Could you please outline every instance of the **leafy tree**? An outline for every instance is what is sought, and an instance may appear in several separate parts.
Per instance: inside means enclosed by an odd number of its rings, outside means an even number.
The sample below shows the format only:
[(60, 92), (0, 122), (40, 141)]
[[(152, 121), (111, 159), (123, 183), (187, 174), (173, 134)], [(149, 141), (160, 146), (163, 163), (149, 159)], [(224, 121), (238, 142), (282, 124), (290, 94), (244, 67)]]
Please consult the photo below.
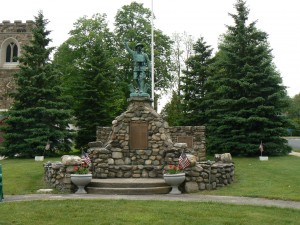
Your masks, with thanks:
[(181, 95), (181, 83), (182, 71), (187, 70), (188, 70), (187, 64), (185, 63), (187, 59), (191, 56), (192, 56), (193, 50), (194, 40), (192, 36), (187, 34), (185, 31), (183, 34), (175, 33), (172, 36), (172, 42), (173, 40), (172, 49), (172, 61), (174, 65), (173, 77), (173, 85), (172, 85), (175, 90), (177, 90), (177, 96)]
[(20, 70), (15, 74), (15, 78), (17, 85), (17, 91), (13, 94), (14, 102), (12, 109), (8, 113), (8, 119), (4, 122), (8, 125), (4, 127), (5, 135), (5, 148), (1, 154), (11, 156), (18, 154), (25, 156), (43, 155), (47, 144), (50, 144), (50, 149), (45, 154), (57, 151), (66, 151), (70, 150), (72, 133), (67, 129), (70, 122), (71, 114), (64, 99), (61, 94), (60, 81), (56, 68), (49, 62), (49, 56), (53, 48), (46, 48), (51, 40), (47, 37), (51, 32), (45, 29), (48, 22), (40, 11), (35, 18), (35, 26), (33, 30), (33, 38), (28, 45), (24, 46), (23, 55), (19, 58), (20, 64)]
[[(117, 13), (115, 17), (115, 32), (117, 40), (120, 44), (119, 57), (119, 72), (123, 78), (127, 83), (132, 83), (133, 67), (132, 59), (128, 55), (124, 49), (123, 40), (125, 37), (129, 42), (129, 47), (134, 50), (136, 43), (142, 43), (145, 45), (144, 52), (150, 55), (151, 39), (151, 11), (148, 9), (143, 7), (143, 4), (133, 2), (129, 5), (123, 6)], [(171, 46), (172, 42), (168, 36), (163, 34), (162, 31), (155, 29), (154, 32), (155, 46), (154, 44), (155, 66), (154, 76), (155, 80), (155, 91), (163, 90), (170, 85), (172, 78), (170, 74), (171, 66)]]
[(114, 40), (114, 35), (110, 32), (107, 24), (105, 15), (96, 14), (90, 19), (84, 17), (79, 19), (74, 25), (74, 29), (70, 31), (71, 37), (64, 43), (60, 46), (55, 56), (55, 61), (63, 75), (62, 76), (63, 83), (67, 90), (66, 93), (72, 96), (76, 120), (76, 125), (79, 129), (76, 139), (77, 148), (85, 148), (89, 142), (96, 140), (96, 126), (105, 126), (110, 125), (113, 118), (117, 115), (124, 109), (126, 102), (125, 96), (120, 87), (122, 87), (122, 81), (119, 79), (116, 64), (116, 44)]
[(208, 148), (211, 153), (222, 152), (229, 152), (233, 154), (254, 155), (258, 154), (258, 146), (262, 140), (266, 154), (273, 155), (280, 155), (285, 154), (290, 150), (282, 136), (286, 134), (287, 120), (282, 114), (287, 104), (287, 97), (285, 88), (282, 84), (282, 80), (279, 73), (272, 62), (273, 57), (267, 39), (268, 35), (256, 28), (256, 22), (247, 24), (249, 10), (246, 6), (244, 0), (237, 0), (235, 7), (238, 14), (230, 14), (234, 21), (234, 25), (227, 27), (227, 31), (224, 35), (219, 45), (219, 51), (216, 57), (216, 61), (215, 68), (218, 72), (212, 77), (207, 82), (209, 89), (205, 103), (207, 108), (206, 114), (209, 119), (208, 128)]
[(187, 70), (182, 72), (186, 75), (182, 77), (183, 104), (183, 108), (185, 116), (184, 124), (189, 125), (202, 125), (206, 123), (205, 108), (202, 104), (204, 98), (206, 94), (206, 82), (209, 77), (212, 76), (212, 71), (211, 66), (213, 61), (212, 58), (212, 50), (210, 46), (206, 44), (203, 37), (200, 37), (193, 46), (194, 54), (186, 60)]

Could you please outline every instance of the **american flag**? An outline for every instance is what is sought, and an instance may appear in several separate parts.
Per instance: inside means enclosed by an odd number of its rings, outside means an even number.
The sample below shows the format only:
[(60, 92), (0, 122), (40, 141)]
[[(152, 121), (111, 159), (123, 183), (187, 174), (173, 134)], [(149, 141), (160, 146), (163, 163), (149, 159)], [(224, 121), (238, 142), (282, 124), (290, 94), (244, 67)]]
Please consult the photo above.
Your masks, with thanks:
[(88, 153), (87, 153), (83, 151), (82, 152), (82, 157), (81, 157), (83, 161), (85, 161), (87, 165), (90, 165), (91, 163), (91, 161), (89, 157)]
[(262, 140), (261, 143), (259, 147), (260, 151), (263, 152), (264, 151), (263, 146)]
[(190, 166), (190, 162), (185, 153), (183, 152), (182, 152), (179, 158), (179, 166), (181, 169), (185, 169), (186, 167)]

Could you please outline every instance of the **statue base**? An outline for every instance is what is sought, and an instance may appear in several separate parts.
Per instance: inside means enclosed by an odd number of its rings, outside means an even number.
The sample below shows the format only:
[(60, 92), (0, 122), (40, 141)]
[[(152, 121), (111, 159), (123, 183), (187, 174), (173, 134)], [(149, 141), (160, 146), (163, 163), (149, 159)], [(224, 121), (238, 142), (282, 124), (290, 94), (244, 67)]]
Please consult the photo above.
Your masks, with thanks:
[(141, 92), (142, 93), (136, 92), (132, 93), (130, 93), (130, 97), (149, 97), (151, 96), (147, 93)]
[(150, 104), (151, 105), (153, 101), (154, 100), (150, 98), (149, 95), (147, 96), (129, 96), (131, 97), (126, 100), (131, 103), (138, 102), (143, 102), (147, 104)]

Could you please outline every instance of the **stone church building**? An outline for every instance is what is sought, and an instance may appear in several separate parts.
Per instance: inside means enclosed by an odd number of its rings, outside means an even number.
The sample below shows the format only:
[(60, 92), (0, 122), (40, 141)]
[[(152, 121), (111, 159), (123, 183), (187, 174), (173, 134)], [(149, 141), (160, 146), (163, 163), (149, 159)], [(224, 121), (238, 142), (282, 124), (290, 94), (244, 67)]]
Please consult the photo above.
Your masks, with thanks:
[(15, 90), (15, 83), (13, 79), (13, 74), (17, 72), (19, 63), (16, 57), (19, 57), (22, 53), (22, 46), (26, 45), (32, 37), (32, 30), (34, 23), (33, 21), (27, 21), (24, 23), (19, 20), (12, 22), (5, 20), (0, 23), (0, 121), (1, 119), (1, 112), (6, 111), (10, 108), (13, 100), (9, 97), (9, 93)]
[[(0, 23), (0, 126), (5, 125), (5, 117), (2, 113), (6, 111), (11, 107), (13, 100), (8, 94), (15, 90), (15, 83), (13, 78), (13, 74), (17, 72), (19, 68), (19, 63), (16, 57), (19, 57), (22, 53), (22, 46), (26, 45), (32, 37), (32, 30), (34, 23), (33, 21), (27, 21), (24, 23), (19, 20), (12, 22), (5, 20)], [(0, 143), (4, 141), (0, 131)]]

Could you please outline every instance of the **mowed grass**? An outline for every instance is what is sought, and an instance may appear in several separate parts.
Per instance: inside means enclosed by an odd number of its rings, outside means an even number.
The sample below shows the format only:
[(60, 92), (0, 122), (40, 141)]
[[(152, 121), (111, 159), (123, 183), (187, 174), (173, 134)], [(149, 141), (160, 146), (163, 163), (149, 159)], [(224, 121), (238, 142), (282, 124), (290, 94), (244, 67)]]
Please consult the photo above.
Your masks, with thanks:
[[(236, 224), (247, 225), (278, 225), (289, 225), (300, 224), (300, 210), (294, 209), (258, 206), (237, 205), (218, 203), (190, 202), (158, 201), (101, 200), (72, 200), (47, 200), (16, 202), (0, 202), (0, 225), (25, 225), (34, 223), (39, 225), (66, 224), (78, 225), (85, 224), (91, 225), (96, 224), (144, 224), (151, 224), (174, 225), (179, 224), (232, 225)], [(300, 158), (293, 156), (270, 157), (268, 161), (260, 161), (256, 158), (234, 158), (236, 177), (236, 181), (226, 187), (211, 191), (199, 192), (194, 194), (246, 196), (280, 199), (299, 200), (300, 175)], [(2, 161), (3, 175), (4, 195), (10, 195), (34, 193), (39, 189), (48, 187), (43, 182), (43, 162), (36, 162), (32, 159), (10, 159)], [(59, 157), (55, 159), (47, 159), (44, 161), (58, 161)]]
[[(37, 189), (45, 188), (48, 186), (44, 182), (43, 178), (44, 174), (44, 170), (43, 165), (48, 159), (43, 162), (39, 161), (35, 161), (34, 159), (8, 159), (0, 161), (2, 165), (3, 179), (3, 189), (5, 195), (10, 195), (27, 194), (36, 193)], [(53, 158), (48, 161), (59, 161), (61, 158)]]
[(252, 206), (239, 206), (227, 204), (215, 203), (182, 202), (162, 201), (138, 201), (116, 200), (60, 200), (56, 201), (51, 200), (47, 201), (9, 202), (1, 204), (1, 210), (0, 225), (25, 225), (29, 224), (50, 225), (67, 225), (65, 224), (80, 225), (84, 224), (91, 225), (108, 224), (121, 225), (125, 224), (140, 225), (153, 225), (157, 224), (166, 225), (177, 225), (182, 224), (197, 225), (201, 224), (208, 225), (229, 225), (233, 224), (254, 225), (292, 225), (299, 224), (300, 218), (299, 210), (270, 207)]
[(261, 161), (257, 158), (233, 158), (235, 165), (235, 182), (225, 187), (217, 189), (218, 190), (199, 192), (202, 194), (237, 196), (258, 197), (268, 198), (272, 199), (295, 200), (300, 201), (300, 157), (292, 156), (285, 156), (283, 157), (269, 157), (269, 161)]

